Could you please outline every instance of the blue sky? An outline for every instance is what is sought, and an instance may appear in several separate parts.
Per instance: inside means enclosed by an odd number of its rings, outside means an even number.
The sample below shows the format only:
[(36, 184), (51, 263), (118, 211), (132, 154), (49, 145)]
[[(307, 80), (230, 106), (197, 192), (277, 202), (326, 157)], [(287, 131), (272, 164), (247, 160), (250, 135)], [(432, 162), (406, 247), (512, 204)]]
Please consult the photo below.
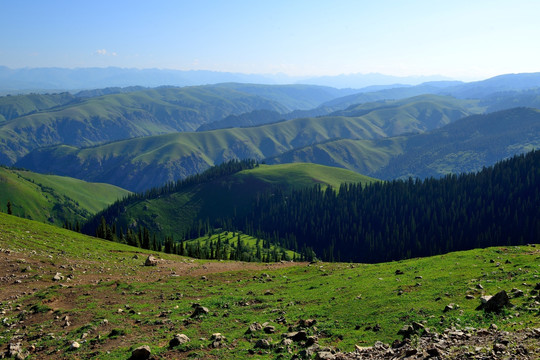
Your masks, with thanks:
[(477, 80), (504, 73), (540, 72), (540, 20), (540, 0), (499, 1), (495, 0), (411, 1), (401, 0), (353, 1), (253, 0), (131, 1), (109, 0), (76, 1), (72, 0), (0, 0), (0, 64), (11, 68), (32, 67), (99, 67), (154, 68), (188, 70), (196, 69), (248, 73), (283, 73), (295, 76), (314, 76), (359, 73), (380, 73), (399, 76), (420, 75), (441, 75), (462, 80)]

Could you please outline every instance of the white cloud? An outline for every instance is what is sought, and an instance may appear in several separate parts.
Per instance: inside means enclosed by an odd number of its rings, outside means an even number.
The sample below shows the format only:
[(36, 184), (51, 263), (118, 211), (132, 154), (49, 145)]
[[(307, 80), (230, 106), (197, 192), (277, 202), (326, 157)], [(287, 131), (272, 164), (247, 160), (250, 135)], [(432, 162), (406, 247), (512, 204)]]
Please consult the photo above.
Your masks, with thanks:
[(117, 56), (117, 52), (110, 52), (105, 49), (99, 49), (95, 51), (94, 54), (102, 56)]

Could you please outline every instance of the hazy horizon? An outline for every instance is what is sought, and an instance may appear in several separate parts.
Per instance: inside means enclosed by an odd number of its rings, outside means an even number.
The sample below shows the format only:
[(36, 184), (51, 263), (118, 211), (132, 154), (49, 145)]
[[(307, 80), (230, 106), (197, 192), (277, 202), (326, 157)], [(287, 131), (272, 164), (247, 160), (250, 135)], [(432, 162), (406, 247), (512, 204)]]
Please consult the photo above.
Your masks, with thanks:
[(72, 2), (57, 0), (42, 2), (21, 0), (0, 2), (0, 9), (4, 15), (0, 28), (3, 34), (0, 49), (0, 65), (12, 68), (38, 68), (49, 67), (70, 68), (113, 67), (143, 69), (201, 70), (247, 74), (285, 74), (292, 77), (315, 77), (348, 74), (382, 74), (401, 77), (431, 75), (466, 81), (479, 80), (506, 73), (537, 72), (540, 61), (540, 49), (533, 45), (540, 36), (537, 15), (540, 11), (540, 2), (529, 0), (511, 2), (490, 0), (442, 2), (418, 0), (404, 2), (392, 1), (359, 1), (345, 0), (334, 2), (300, 0), (296, 1), (251, 2), (243, 0), (224, 2), (212, 0), (201, 2), (163, 0), (150, 3), (141, 1), (114, 1)]

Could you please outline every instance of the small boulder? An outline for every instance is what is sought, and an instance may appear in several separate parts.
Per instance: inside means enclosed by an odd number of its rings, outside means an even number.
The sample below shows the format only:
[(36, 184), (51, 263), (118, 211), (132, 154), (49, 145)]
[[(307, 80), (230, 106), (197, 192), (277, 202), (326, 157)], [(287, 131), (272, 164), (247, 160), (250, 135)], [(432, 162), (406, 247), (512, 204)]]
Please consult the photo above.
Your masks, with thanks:
[(505, 307), (511, 306), (508, 295), (507, 295), (506, 291), (503, 290), (491, 297), (482, 297), (480, 306), (477, 307), (477, 310), (483, 310), (486, 312), (493, 312), (498, 313)]
[(307, 340), (308, 336), (306, 332), (304, 331), (299, 331), (297, 332), (292, 332), (287, 334), (286, 337), (291, 339), (296, 342), (305, 341)]
[(54, 275), (53, 280), (54, 281), (60, 281), (64, 279), (65, 278), (61, 275), (62, 274), (58, 272)]
[(158, 259), (151, 255), (149, 255), (146, 260), (144, 265), (147, 266), (157, 266), (158, 264)]
[(151, 354), (151, 350), (149, 346), (145, 345), (139, 347), (134, 350), (133, 351), (130, 359), (128, 360), (147, 360), (150, 358)]
[(72, 342), (69, 348), (69, 350), (74, 351), (79, 349), (81, 345), (76, 341)]
[(322, 351), (318, 352), (315, 359), (318, 360), (332, 360), (336, 358), (335, 355), (328, 351)]
[(402, 275), (405, 273), (401, 270), (399, 269), (395, 271), (395, 275)]
[(411, 325), (404, 325), (397, 333), (398, 335), (402, 335), (404, 338), (408, 338), (415, 333), (414, 327)]
[(263, 329), (262, 325), (256, 322), (254, 323), (252, 323), (246, 331), (245, 334), (249, 334), (254, 333)]
[(205, 315), (209, 313), (209, 309), (203, 306), (202, 306), (198, 305), (200, 306), (195, 307), (195, 309), (191, 316), (192, 318), (197, 317), (203, 315)]
[(254, 347), (256, 348), (265, 349), (270, 349), (271, 347), (271, 343), (266, 339), (259, 339), (256, 343)]
[(175, 334), (173, 338), (169, 343), (169, 347), (173, 348), (174, 347), (184, 344), (190, 341), (189, 337), (188, 337), (184, 334)]
[(276, 333), (275, 332), (276, 330), (274, 326), (269, 325), (269, 326), (264, 327), (263, 331), (268, 334)]

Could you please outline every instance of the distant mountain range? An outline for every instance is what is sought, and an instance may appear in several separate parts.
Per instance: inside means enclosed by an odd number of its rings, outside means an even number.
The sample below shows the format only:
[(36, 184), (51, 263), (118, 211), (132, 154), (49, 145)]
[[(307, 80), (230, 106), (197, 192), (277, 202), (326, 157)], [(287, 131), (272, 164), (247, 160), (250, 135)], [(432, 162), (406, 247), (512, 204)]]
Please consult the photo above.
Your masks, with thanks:
[(334, 76), (314, 77), (296, 77), (283, 74), (248, 74), (199, 70), (138, 69), (113, 67), (101, 68), (25, 68), (13, 69), (0, 65), (0, 93), (6, 94), (33, 91), (48, 91), (92, 89), (110, 87), (120, 87), (135, 86), (154, 87), (166, 85), (173, 86), (188, 86), (214, 84), (228, 82), (266, 84), (299, 84), (320, 85), (338, 88), (364, 88), (372, 85), (393, 87), (407, 85), (416, 85), (424, 82), (446, 80), (451, 80), (441, 76), (416, 76), (400, 77), (374, 73), (366, 74), (351, 74)]

